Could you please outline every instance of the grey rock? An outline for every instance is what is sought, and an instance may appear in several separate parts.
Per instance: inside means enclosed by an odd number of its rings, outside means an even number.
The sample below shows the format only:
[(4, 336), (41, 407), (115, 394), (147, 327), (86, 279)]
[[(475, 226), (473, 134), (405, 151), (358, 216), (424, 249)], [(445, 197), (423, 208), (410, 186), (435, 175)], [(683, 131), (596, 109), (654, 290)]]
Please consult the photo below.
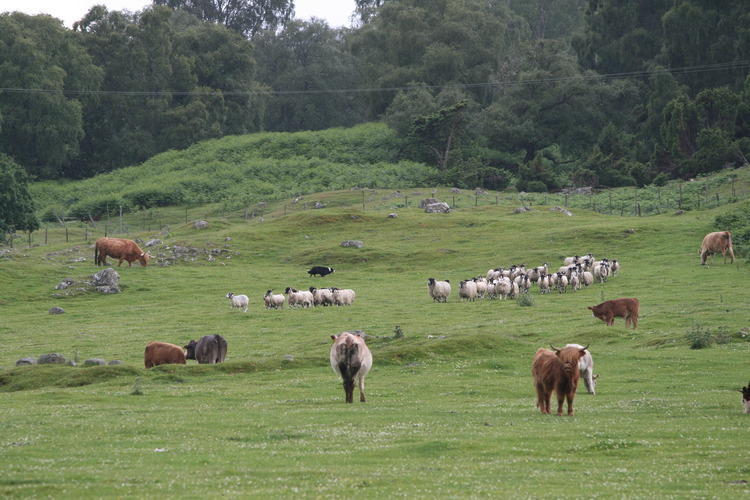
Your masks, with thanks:
[(122, 365), (123, 363), (119, 360), (111, 360), (106, 364), (109, 365)]
[(62, 314), (65, 312), (63, 308), (59, 307), (53, 307), (48, 310), (49, 315), (50, 314)]
[(31, 365), (36, 364), (36, 358), (27, 357), (26, 358), (22, 358), (17, 360), (16, 362), (16, 366), (20, 366)]
[(50, 353), (39, 356), (37, 360), (37, 364), (65, 364), (66, 358), (62, 355), (58, 353)]
[(426, 213), (448, 213), (451, 211), (450, 207), (447, 203), (443, 202), (438, 202), (440, 203), (435, 203), (429, 204), (424, 207)]
[(86, 366), (97, 366), (106, 365), (106, 360), (98, 358), (92, 358), (84, 361), (83, 365)]
[(556, 211), (564, 214), (568, 216), (573, 216), (573, 213), (566, 209), (564, 209), (560, 207), (553, 207), (549, 209), (551, 210), (549, 211)]
[(118, 272), (111, 268), (107, 268), (102, 270), (91, 276), (95, 287), (115, 287), (119, 284), (119, 280), (120, 276)]
[(420, 199), (419, 208), (425, 208), (429, 205), (433, 204), (440, 203), (440, 200), (433, 198), (426, 198), (421, 200)]
[(344, 247), (355, 247), (360, 248), (364, 247), (364, 243), (362, 241), (354, 240), (349, 240), (342, 242), (341, 246)]
[(164, 242), (160, 239), (151, 239), (145, 243), (145, 247), (149, 247), (157, 245), (160, 245)]
[(208, 227), (208, 222), (204, 220), (198, 220), (200, 221), (195, 221), (193, 225), (194, 229), (204, 229)]

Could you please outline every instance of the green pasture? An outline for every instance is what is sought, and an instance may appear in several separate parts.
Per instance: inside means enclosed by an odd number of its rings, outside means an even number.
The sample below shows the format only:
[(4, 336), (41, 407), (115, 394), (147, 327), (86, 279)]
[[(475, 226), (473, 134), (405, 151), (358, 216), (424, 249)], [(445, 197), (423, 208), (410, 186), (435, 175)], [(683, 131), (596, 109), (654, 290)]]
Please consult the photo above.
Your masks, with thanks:
[[(57, 228), (45, 246), (19, 245), (0, 257), (0, 422), (0, 495), (12, 498), (280, 497), (313, 498), (734, 498), (750, 496), (750, 418), (742, 413), (738, 388), (750, 380), (750, 344), (742, 333), (750, 328), (748, 265), (743, 257), (728, 265), (701, 266), (698, 251), (702, 236), (715, 229), (714, 218), (733, 207), (639, 218), (610, 216), (575, 207), (571, 217), (534, 203), (530, 212), (512, 214), (517, 202), (462, 207), (449, 214), (427, 214), (414, 206), (363, 210), (354, 206), (302, 211), (257, 220), (209, 218), (209, 229), (195, 230), (190, 222), (128, 236), (146, 241), (158, 237), (150, 266), (118, 267), (123, 293), (101, 296), (84, 285), (95, 271), (92, 240), (67, 241)], [(542, 295), (533, 288), (533, 305), (524, 308), (513, 300), (459, 301), (459, 280), (516, 264), (561, 266), (563, 257), (587, 252), (621, 261), (619, 276), (575, 293)], [(536, 348), (572, 342), (590, 345), (599, 379), (596, 396), (587, 394), (581, 383), (573, 417), (542, 416), (536, 408), (529, 365)], [(366, 380), (367, 403), (344, 404), (344, 391), (329, 364), (330, 335), (355, 328), (366, 332), (375, 363)], [(143, 347), (153, 339), (179, 344), (213, 333), (224, 335), (229, 345), (227, 363), (143, 368)], [(352, 307), (264, 310), (262, 296), (269, 288), (280, 294), (286, 287), (333, 286), (355, 289), (358, 298)], [(638, 297), (642, 305), (638, 331), (626, 330), (620, 318), (612, 328), (592, 317), (586, 307), (617, 297)], [(83, 361), (88, 358), (119, 359), (124, 365), (92, 367), (40, 366), (15, 367), (15, 360), (53, 352)], [(446, 304), (432, 303), (425, 284), (429, 278), (450, 279), (454, 290)], [(719, 341), (703, 349), (690, 349), (689, 332), (709, 330)], [(248, 313), (229, 311), (228, 291), (251, 297)], [(195, 258), (166, 262), (175, 246), (198, 249)], [(305, 271), (312, 265), (334, 266), (336, 273), (311, 279)], [(65, 290), (54, 289), (66, 277), (80, 284)], [(362, 240), (364, 248), (342, 248), (344, 240)], [(66, 309), (64, 315), (47, 314), (54, 305)]]

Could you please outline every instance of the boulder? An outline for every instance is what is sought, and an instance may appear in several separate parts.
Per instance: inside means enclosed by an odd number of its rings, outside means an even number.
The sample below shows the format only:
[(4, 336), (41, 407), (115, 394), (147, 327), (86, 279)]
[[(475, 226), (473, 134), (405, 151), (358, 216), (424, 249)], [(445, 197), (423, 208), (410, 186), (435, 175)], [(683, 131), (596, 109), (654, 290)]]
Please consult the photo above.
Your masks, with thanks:
[(119, 273), (111, 268), (106, 268), (93, 275), (92, 276), (94, 286), (97, 291), (104, 294), (112, 294), (120, 292), (119, 286)]
[(364, 247), (364, 245), (362, 241), (354, 240), (349, 240), (342, 242), (341, 246), (344, 247), (355, 247), (360, 248)]
[(425, 213), (449, 213), (451, 209), (447, 203), (443, 202), (438, 202), (440, 203), (435, 203), (429, 204), (425, 206)]
[(160, 245), (164, 242), (160, 239), (151, 239), (145, 243), (145, 247), (149, 247), (157, 245)]
[(39, 356), (37, 360), (37, 364), (65, 364), (66, 358), (62, 355), (58, 353), (50, 353)]
[(118, 360), (111, 360), (106, 364), (109, 365), (122, 365), (122, 362)]
[(531, 209), (527, 207), (524, 206), (522, 207), (517, 208), (514, 210), (514, 214), (517, 214), (529, 211), (531, 211)]
[(63, 308), (59, 307), (53, 307), (48, 310), (49, 315), (50, 314), (62, 314), (65, 312)]
[(204, 229), (208, 227), (208, 222), (204, 220), (199, 220), (194, 222), (193, 227), (195, 229)]
[(31, 365), (36, 364), (36, 358), (27, 357), (26, 358), (22, 358), (17, 360), (16, 362), (16, 366), (20, 366)]
[(86, 366), (97, 366), (106, 365), (106, 360), (98, 358), (91, 358), (93, 359), (88, 359), (84, 361), (83, 365)]
[(551, 210), (549, 211), (556, 211), (564, 214), (568, 216), (573, 216), (573, 213), (566, 209), (564, 209), (560, 207), (553, 207), (549, 209)]
[(426, 198), (421, 200), (420, 199), (419, 208), (425, 208), (429, 205), (433, 204), (440, 203), (440, 200), (433, 198)]

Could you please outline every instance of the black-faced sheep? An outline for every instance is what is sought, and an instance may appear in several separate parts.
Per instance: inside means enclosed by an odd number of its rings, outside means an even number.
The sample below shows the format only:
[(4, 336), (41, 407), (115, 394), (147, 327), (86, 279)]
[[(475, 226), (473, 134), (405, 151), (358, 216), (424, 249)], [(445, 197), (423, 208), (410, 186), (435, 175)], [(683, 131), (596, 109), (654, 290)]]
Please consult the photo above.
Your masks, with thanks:
[(247, 312), (249, 304), (249, 298), (245, 295), (235, 295), (232, 291), (226, 294), (226, 298), (230, 299), (230, 310), (236, 309), (243, 309), (243, 312)]
[(285, 301), (285, 298), (283, 294), (273, 294), (272, 290), (269, 289), (263, 297), (266, 309), (282, 309)]
[(439, 281), (429, 277), (428, 282), (428, 291), (434, 302), (447, 302), (447, 299), (451, 292), (451, 288), (449, 280)]

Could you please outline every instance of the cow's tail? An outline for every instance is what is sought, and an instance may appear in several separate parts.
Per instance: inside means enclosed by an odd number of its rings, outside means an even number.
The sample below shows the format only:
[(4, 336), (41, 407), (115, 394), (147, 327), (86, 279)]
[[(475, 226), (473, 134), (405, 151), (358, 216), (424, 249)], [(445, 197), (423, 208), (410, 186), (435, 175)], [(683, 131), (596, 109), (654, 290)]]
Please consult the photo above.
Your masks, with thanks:
[(94, 254), (95, 265), (99, 266), (99, 248), (97, 244), (95, 244), (95, 256)]

